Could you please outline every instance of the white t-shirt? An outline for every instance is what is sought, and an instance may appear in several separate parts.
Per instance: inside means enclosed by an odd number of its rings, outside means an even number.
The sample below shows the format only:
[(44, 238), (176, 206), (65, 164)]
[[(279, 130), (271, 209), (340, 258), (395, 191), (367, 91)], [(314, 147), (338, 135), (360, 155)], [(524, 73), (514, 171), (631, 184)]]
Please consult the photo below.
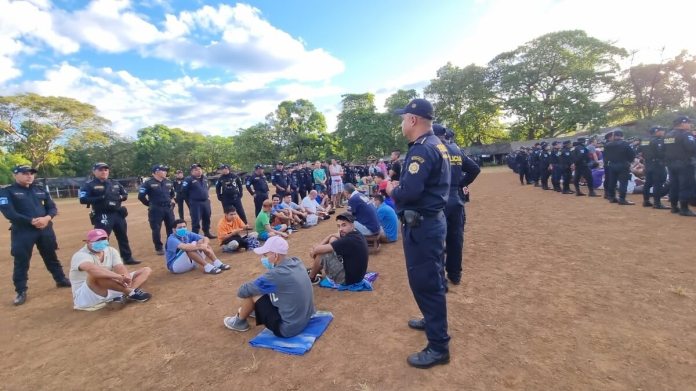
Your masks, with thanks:
[(79, 270), (79, 267), (82, 263), (89, 262), (104, 268), (110, 271), (113, 271), (114, 266), (122, 264), (122, 260), (117, 250), (113, 247), (109, 246), (104, 251), (104, 261), (100, 263), (98, 255), (90, 252), (86, 245), (73, 255), (71, 262), (69, 277), (72, 287), (73, 295), (86, 281), (88, 276), (87, 272)]
[(310, 196), (306, 196), (302, 201), (302, 206), (306, 209), (308, 213), (312, 214), (316, 214), (317, 212), (317, 208), (321, 210), (321, 206), (317, 203), (315, 199), (311, 198)]

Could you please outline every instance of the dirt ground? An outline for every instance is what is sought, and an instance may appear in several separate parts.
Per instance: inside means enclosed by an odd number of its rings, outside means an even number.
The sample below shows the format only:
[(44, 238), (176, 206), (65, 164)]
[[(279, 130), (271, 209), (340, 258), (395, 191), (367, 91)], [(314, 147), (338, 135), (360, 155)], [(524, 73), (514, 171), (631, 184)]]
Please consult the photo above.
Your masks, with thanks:
[[(309, 353), (300, 357), (249, 347), (248, 342), (261, 328), (238, 334), (223, 327), (222, 318), (237, 310), (236, 288), (264, 271), (254, 253), (220, 255), (233, 268), (217, 277), (195, 272), (175, 276), (166, 271), (163, 259), (154, 254), (145, 209), (133, 196), (127, 203), (130, 239), (136, 257), (155, 270), (144, 289), (154, 294), (152, 301), (92, 312), (73, 311), (70, 290), (56, 288), (36, 252), (31, 263), (28, 303), (13, 308), (12, 268), (6, 219), (0, 223), (0, 291), (0, 390), (71, 390), (94, 389), (167, 390), (696, 390), (696, 265), (693, 245), (696, 220), (638, 206), (620, 207), (599, 199), (574, 197), (520, 185), (508, 168), (485, 169), (472, 188), (472, 201), (467, 207), (464, 284), (452, 288), (447, 296), (452, 363), (425, 371), (408, 367), (404, 357), (426, 345), (424, 334), (407, 328), (406, 321), (419, 313), (407, 284), (401, 242), (389, 245), (371, 257), (369, 269), (380, 273), (373, 292), (346, 293), (315, 287), (316, 308), (333, 312), (336, 318)], [(59, 255), (66, 269), (88, 226), (87, 210), (74, 200), (61, 200), (55, 224), (60, 246)], [(336, 227), (332, 222), (294, 234), (290, 241), (291, 253), (309, 263), (308, 248)], [(222, 216), (219, 204), (214, 201), (214, 223)], [(249, 195), (244, 198), (247, 214), (254, 212)]]

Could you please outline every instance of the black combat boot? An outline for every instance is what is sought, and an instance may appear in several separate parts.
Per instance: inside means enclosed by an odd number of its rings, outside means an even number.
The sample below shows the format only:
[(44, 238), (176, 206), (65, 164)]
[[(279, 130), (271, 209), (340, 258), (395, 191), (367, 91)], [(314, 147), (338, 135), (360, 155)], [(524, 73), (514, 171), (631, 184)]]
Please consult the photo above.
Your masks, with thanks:
[(679, 213), (681, 216), (696, 217), (696, 213), (695, 213), (689, 209), (687, 201), (682, 201), (678, 204), (680, 204), (680, 209)]
[(676, 213), (680, 213), (680, 210), (677, 202), (670, 202), (671, 204), (671, 213), (678, 214)]

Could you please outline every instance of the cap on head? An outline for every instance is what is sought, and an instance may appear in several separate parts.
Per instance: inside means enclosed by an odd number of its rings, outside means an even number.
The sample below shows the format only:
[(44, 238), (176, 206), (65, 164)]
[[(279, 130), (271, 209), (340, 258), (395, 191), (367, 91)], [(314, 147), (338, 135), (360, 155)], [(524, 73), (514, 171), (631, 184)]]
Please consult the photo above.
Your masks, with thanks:
[(196, 168), (202, 168), (201, 164), (195, 163), (190, 166), (190, 170), (192, 170)]
[(571, 145), (572, 142), (570, 140), (566, 140), (562, 142), (562, 145), (566, 146), (567, 145)]
[(436, 123), (432, 125), (432, 127), (433, 131), (436, 136), (445, 136), (446, 134), (446, 130), (447, 130), (443, 125)]
[(341, 220), (346, 221), (352, 223), (355, 221), (355, 217), (349, 212), (344, 212), (336, 216), (336, 220), (338, 221)]
[(159, 164), (156, 165), (152, 166), (152, 173), (156, 172), (157, 171), (163, 171), (168, 172), (170, 168), (165, 165)]
[(182, 173), (183, 173), (183, 171), (179, 169), (177, 169), (176, 172), (177, 174)]
[(94, 170), (92, 171), (97, 170), (103, 168), (110, 168), (108, 164), (103, 162), (98, 162), (94, 164), (92, 169)]
[(653, 126), (649, 129), (649, 134), (654, 134), (659, 131), (665, 130), (666, 129), (661, 126), (657, 125)]
[(263, 167), (264, 166), (260, 164), (256, 164), (255, 167), (255, 169), (262, 169)]
[(281, 161), (277, 161), (276, 164), (277, 165), (283, 165), (285, 164)]
[(252, 249), (255, 253), (261, 255), (270, 252), (286, 255), (288, 252), (289, 246), (286, 240), (279, 236), (273, 236), (266, 240), (263, 246)]
[(559, 141), (554, 141), (550, 144), (553, 146), (555, 146), (559, 144)]
[(688, 116), (678, 116), (673, 122), (673, 126), (676, 126), (680, 124), (689, 123), (689, 124), (693, 122), (692, 121)]
[(101, 229), (93, 229), (87, 232), (86, 241), (91, 243), (102, 239), (108, 239), (108, 235), (105, 230)]
[(12, 170), (13, 174), (24, 173), (29, 173), (36, 174), (37, 170), (28, 165), (15, 165)]
[(219, 170), (222, 169), (230, 169), (230, 166), (227, 164), (220, 164), (217, 169)]
[(445, 132), (445, 135), (446, 139), (450, 140), (454, 139), (455, 135), (453, 130), (449, 128), (447, 128)]
[(619, 129), (617, 129), (612, 132), (614, 137), (623, 137), (623, 131)]
[(399, 115), (408, 114), (412, 114), (429, 120), (433, 120), (433, 108), (432, 104), (428, 101), (424, 99), (417, 98), (410, 101), (404, 108), (395, 110), (394, 113)]
[(577, 142), (580, 143), (584, 144), (585, 143), (587, 139), (585, 137), (581, 137), (577, 139)]

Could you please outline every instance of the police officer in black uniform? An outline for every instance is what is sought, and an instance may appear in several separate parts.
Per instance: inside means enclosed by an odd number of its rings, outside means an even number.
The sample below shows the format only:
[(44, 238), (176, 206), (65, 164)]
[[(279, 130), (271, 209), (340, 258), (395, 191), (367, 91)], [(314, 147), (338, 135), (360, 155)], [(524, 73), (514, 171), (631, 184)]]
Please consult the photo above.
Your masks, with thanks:
[(298, 166), (292, 165), (291, 164), (288, 174), (287, 173), (289, 189), (291, 197), (292, 202), (299, 204), (300, 200), (299, 198), (300, 180)]
[(117, 240), (121, 257), (124, 264), (132, 265), (141, 263), (133, 258), (127, 234), (127, 226), (126, 217), (128, 213), (126, 208), (121, 206), (122, 202), (129, 198), (125, 188), (116, 181), (109, 179), (110, 166), (102, 161), (93, 165), (93, 174), (95, 178), (87, 182), (79, 190), (79, 203), (91, 206), (90, 220), (94, 227), (105, 230), (109, 235), (113, 232)]
[(551, 154), (549, 150), (547, 142), (542, 142), (540, 145), (541, 148), (539, 156), (539, 173), (541, 184), (542, 190), (550, 190), (549, 186), (549, 182), (551, 159)]
[(391, 180), (399, 180), (401, 173), (402, 168), (400, 160), (401, 151), (395, 148), (392, 152), (390, 157), (391, 159), (389, 170), (389, 175)]
[(280, 195), (281, 199), (286, 193), (288, 194), (290, 193), (288, 177), (285, 171), (283, 162), (280, 161), (276, 163), (276, 168), (273, 172), (271, 178), (271, 183), (275, 186), (276, 190), (276, 194)]
[(558, 141), (554, 141), (551, 143), (552, 149), (550, 155), (549, 161), (551, 166), (551, 181), (553, 190), (557, 192), (562, 192), (560, 183), (562, 174), (561, 165), (561, 143)]
[(462, 254), (464, 239), (465, 213), (464, 207), (465, 199), (462, 188), (471, 184), (480, 173), (480, 168), (476, 163), (465, 155), (449, 135), (449, 130), (439, 124), (433, 124), (433, 132), (447, 148), (450, 160), (450, 187), (445, 212), (447, 228), (446, 241), (445, 271), (450, 282), (456, 285), (460, 285), (462, 274)]
[(515, 157), (515, 161), (517, 172), (519, 175), (519, 180), (521, 185), (525, 185), (525, 178), (528, 184), (532, 183), (531, 182), (529, 176), (529, 156), (523, 147), (518, 152)]
[(529, 174), (531, 182), (533, 182), (535, 187), (539, 187), (539, 173), (540, 147), (540, 143), (535, 143), (529, 155)]
[(255, 172), (247, 178), (246, 187), (248, 191), (254, 199), (255, 211), (255, 216), (258, 216), (262, 208), (263, 201), (268, 199), (269, 188), (266, 179), (263, 166), (258, 163), (255, 167)]
[[(630, 165), (633, 161), (635, 157), (635, 153), (628, 142), (623, 140), (623, 133), (619, 128), (612, 131), (613, 136), (612, 141), (605, 145), (605, 159), (606, 163), (605, 170), (605, 174), (610, 185), (608, 189), (604, 190), (608, 192), (610, 202), (622, 205), (633, 205), (634, 203), (626, 199), (627, 187), (630, 176)], [(616, 199), (616, 183), (618, 180), (619, 185), (618, 189), (619, 199)]]
[(201, 221), (204, 235), (210, 239), (217, 238), (210, 231), (210, 227), (211, 207), (209, 197), (209, 185), (207, 177), (203, 175), (202, 168), (200, 164), (195, 163), (190, 166), (190, 176), (186, 177), (183, 184), (182, 189), (183, 196), (188, 202), (191, 220), (192, 221), (191, 228), (192, 232), (198, 233), (201, 227)]
[(152, 239), (157, 255), (164, 255), (163, 246), (161, 239), (161, 230), (162, 222), (164, 222), (166, 234), (165, 239), (173, 232), (175, 217), (172, 209), (175, 203), (174, 199), (175, 195), (174, 185), (167, 177), (169, 167), (159, 164), (152, 167), (152, 177), (144, 181), (139, 189), (138, 200), (148, 207), (148, 219), (152, 233)]
[(51, 274), (56, 283), (57, 287), (71, 287), (70, 281), (65, 277), (61, 264), (56, 255), (57, 244), (52, 221), (57, 213), (57, 208), (50, 195), (43, 187), (34, 184), (34, 175), (37, 171), (29, 166), (19, 165), (11, 169), (14, 175), (15, 183), (0, 190), (0, 211), (11, 222), (11, 254), (14, 259), (14, 265), (13, 278), (16, 294), (13, 305), (22, 305), (26, 301), (28, 274), (33, 247), (36, 245), (47, 269)]
[[(665, 151), (664, 140), (665, 128), (658, 126), (653, 126), (650, 130), (651, 140), (646, 140), (641, 142), (640, 152), (642, 153), (645, 164), (645, 180), (643, 192), (643, 207), (652, 207), (656, 209), (670, 209), (661, 203), (661, 197), (666, 194), (664, 184), (665, 184), (667, 171), (665, 163)], [(650, 203), (651, 188), (654, 203)]]
[(584, 178), (588, 188), (590, 198), (591, 197), (600, 197), (596, 193), (593, 186), (593, 181), (591, 169), (591, 165), (593, 162), (589, 149), (585, 146), (586, 138), (582, 137), (577, 139), (577, 144), (572, 152), (572, 156), (575, 167), (574, 185), (576, 192), (576, 196), (582, 196), (586, 195), (580, 190), (580, 180)]
[(217, 198), (222, 204), (223, 211), (227, 209), (230, 206), (234, 206), (239, 216), (244, 223), (247, 224), (247, 219), (242, 205), (243, 189), (242, 181), (240, 177), (230, 171), (230, 166), (226, 164), (221, 164), (218, 168), (220, 175), (215, 185)]
[(184, 219), (184, 203), (186, 203), (188, 208), (188, 202), (184, 199), (182, 191), (183, 187), (184, 176), (182, 170), (177, 170), (174, 178), (172, 181), (175, 193), (175, 199), (177, 206), (179, 219)]
[(688, 205), (689, 201), (693, 198), (696, 192), (696, 181), (694, 177), (694, 167), (691, 161), (692, 158), (696, 157), (696, 141), (692, 133), (692, 120), (686, 116), (679, 116), (673, 123), (673, 128), (666, 136), (664, 141), (665, 145), (665, 154), (669, 171), (670, 183), (670, 200), (672, 212), (691, 217), (696, 216), (696, 214), (689, 209)]
[(560, 159), (560, 165), (561, 177), (563, 181), (562, 194), (574, 194), (574, 192), (570, 190), (570, 185), (572, 174), (571, 166), (573, 162), (571, 150), (571, 140), (565, 140), (562, 144)]
[(300, 200), (306, 196), (307, 192), (307, 182), (308, 184), (307, 172), (305, 169), (305, 162), (303, 161), (298, 164), (296, 171), (298, 182), (298, 189), (297, 191), (299, 195)]
[(444, 246), (446, 235), (446, 222), (444, 214), (450, 187), (450, 167), (447, 149), (432, 132), (433, 107), (426, 99), (413, 99), (405, 108), (395, 111), (402, 116), (402, 132), (409, 142), (409, 146), (399, 183), (389, 182), (385, 190), (394, 199), (402, 224), (402, 234), (409, 284), (417, 304), (423, 315), (424, 319), (414, 319), (408, 322), (410, 328), (425, 330), (428, 341), (427, 347), (421, 351), (410, 355), (407, 360), (409, 365), (420, 368), (428, 368), (434, 365), (449, 363), (449, 336), (447, 332), (447, 312), (445, 290), (445, 282), (442, 275)]

